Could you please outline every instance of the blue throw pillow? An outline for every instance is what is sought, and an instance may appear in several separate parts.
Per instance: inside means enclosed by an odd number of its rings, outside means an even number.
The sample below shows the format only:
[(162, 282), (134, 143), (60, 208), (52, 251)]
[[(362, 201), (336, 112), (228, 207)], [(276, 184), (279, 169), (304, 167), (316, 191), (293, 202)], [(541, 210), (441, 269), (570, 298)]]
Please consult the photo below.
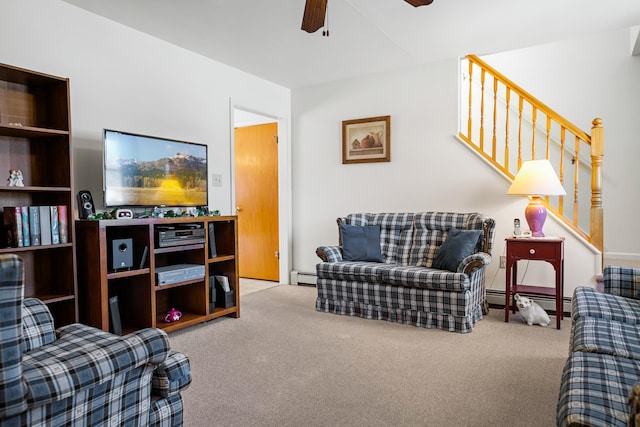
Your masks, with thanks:
[(380, 244), (380, 225), (359, 226), (340, 224), (340, 230), (342, 238), (342, 244), (343, 260), (348, 261), (360, 261), (383, 262)]
[(456, 272), (458, 266), (463, 259), (476, 252), (476, 245), (483, 230), (459, 230), (452, 227), (448, 232), (445, 242), (439, 247), (432, 265), (433, 268)]

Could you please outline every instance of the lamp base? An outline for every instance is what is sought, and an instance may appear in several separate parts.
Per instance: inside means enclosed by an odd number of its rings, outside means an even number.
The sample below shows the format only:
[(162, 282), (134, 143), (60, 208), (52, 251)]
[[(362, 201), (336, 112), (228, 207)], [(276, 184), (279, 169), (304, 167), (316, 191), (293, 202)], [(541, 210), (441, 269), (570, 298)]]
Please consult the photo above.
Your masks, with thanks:
[(545, 236), (542, 230), (547, 214), (547, 210), (540, 196), (531, 196), (531, 199), (525, 210), (525, 217), (531, 231), (533, 237), (543, 237)]

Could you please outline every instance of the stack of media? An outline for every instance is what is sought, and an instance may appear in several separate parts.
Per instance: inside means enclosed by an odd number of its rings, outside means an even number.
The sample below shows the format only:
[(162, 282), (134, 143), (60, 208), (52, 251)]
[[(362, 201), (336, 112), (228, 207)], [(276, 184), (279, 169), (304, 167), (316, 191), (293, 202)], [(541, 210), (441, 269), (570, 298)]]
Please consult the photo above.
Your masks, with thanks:
[[(191, 223), (189, 224), (184, 224), (161, 226), (156, 227), (156, 245), (160, 248), (204, 243), (206, 240), (205, 231), (200, 223)], [(205, 276), (205, 266), (197, 264), (178, 264), (159, 267), (155, 268), (156, 276), (156, 285), (161, 286), (187, 281), (203, 279)]]

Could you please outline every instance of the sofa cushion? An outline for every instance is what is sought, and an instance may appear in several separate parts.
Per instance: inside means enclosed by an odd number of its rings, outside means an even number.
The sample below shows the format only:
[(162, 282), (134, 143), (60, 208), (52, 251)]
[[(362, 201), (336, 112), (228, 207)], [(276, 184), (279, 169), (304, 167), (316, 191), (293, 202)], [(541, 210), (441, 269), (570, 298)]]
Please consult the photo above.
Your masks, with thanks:
[(629, 411), (627, 403), (627, 397), (634, 384), (640, 376), (640, 361), (603, 354), (582, 352), (575, 352), (570, 355), (566, 364), (563, 369), (557, 412), (557, 426), (564, 426), (578, 425), (583, 426), (627, 426)]
[(401, 266), (396, 266), (382, 271), (383, 282), (398, 286), (403, 286), (423, 289), (444, 290), (460, 292), (469, 289), (470, 283), (469, 276), (465, 274), (421, 267)]
[[(483, 215), (478, 213), (431, 212), (421, 212), (414, 215), (414, 233), (413, 244), (409, 264), (411, 265), (427, 267), (431, 268), (438, 248), (443, 244), (447, 236), (447, 232), (452, 228), (460, 230), (481, 230), (484, 232), (485, 221), (490, 220)], [(478, 244), (477, 251), (481, 250), (484, 243), (484, 239), (478, 239)], [(489, 243), (491, 243), (494, 227), (490, 227), (490, 234)]]
[(432, 265), (433, 268), (447, 270), (456, 272), (458, 267), (462, 260), (476, 251), (479, 238), (483, 230), (459, 230), (455, 228), (451, 228), (447, 233), (445, 241), (438, 249)]
[(640, 301), (634, 299), (621, 297), (600, 292), (590, 287), (581, 286), (576, 288), (572, 300), (572, 319), (576, 320), (580, 317), (593, 317), (616, 321), (636, 325), (640, 324)]
[(383, 262), (380, 244), (380, 226), (376, 225), (356, 226), (357, 225), (339, 224), (342, 242), (343, 258), (346, 261), (360, 261)]
[(412, 246), (414, 213), (357, 213), (346, 216), (346, 222), (351, 225), (358, 225), (362, 226), (371, 225), (380, 225), (380, 241), (382, 257), (384, 262), (390, 264), (408, 265)]
[(337, 280), (357, 281), (371, 283), (383, 283), (383, 271), (388, 270), (394, 266), (384, 263), (360, 262), (355, 262), (343, 261), (345, 262), (324, 263), (320, 263), (316, 265), (317, 278), (321, 278)]
[(615, 321), (592, 317), (580, 317), (572, 324), (572, 346), (571, 351), (593, 352), (640, 360), (640, 328), (637, 326)]

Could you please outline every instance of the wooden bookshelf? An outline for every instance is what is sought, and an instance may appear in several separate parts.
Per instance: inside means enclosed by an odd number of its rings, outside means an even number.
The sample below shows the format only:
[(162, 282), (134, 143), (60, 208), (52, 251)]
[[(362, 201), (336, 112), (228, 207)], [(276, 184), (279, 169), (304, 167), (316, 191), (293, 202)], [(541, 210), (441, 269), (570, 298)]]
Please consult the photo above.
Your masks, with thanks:
[(75, 252), (75, 242), (73, 230), (74, 195), (68, 79), (6, 65), (0, 64), (0, 172), (8, 178), (10, 169), (17, 169), (22, 172), (24, 187), (8, 186), (8, 181), (0, 186), (0, 202), (3, 212), (10, 207), (23, 206), (66, 206), (67, 243), (58, 244), (19, 246), (8, 238), (9, 228), (2, 220), (2, 230), (0, 240), (0, 253), (16, 253), (23, 261), (25, 268), (25, 297), (36, 297), (46, 303), (53, 315), (56, 327), (75, 322), (78, 318)]

